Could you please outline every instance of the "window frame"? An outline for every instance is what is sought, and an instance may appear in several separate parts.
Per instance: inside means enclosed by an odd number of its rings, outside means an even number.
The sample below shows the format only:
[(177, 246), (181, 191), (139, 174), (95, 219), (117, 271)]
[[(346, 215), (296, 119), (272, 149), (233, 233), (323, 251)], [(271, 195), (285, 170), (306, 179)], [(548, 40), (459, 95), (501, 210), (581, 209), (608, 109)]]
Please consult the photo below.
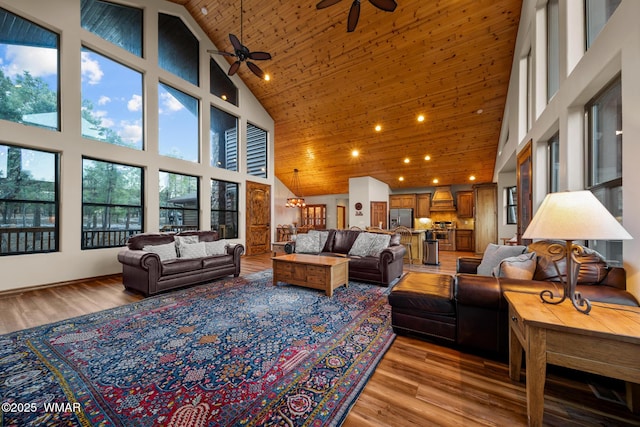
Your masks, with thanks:
[[(247, 174), (250, 175), (263, 178), (267, 178), (269, 172), (268, 168), (269, 140), (269, 135), (268, 131), (257, 126), (251, 123), (247, 123), (246, 129), (247, 133), (246, 140), (246, 154)], [(258, 159), (258, 157), (262, 151), (261, 149), (253, 149), (253, 144), (258, 144), (250, 140), (252, 138), (250, 134), (250, 126), (264, 133), (264, 159)], [(252, 159), (256, 158), (261, 161), (264, 160), (264, 165), (259, 167), (253, 167)]]
[[(59, 252), (60, 244), (59, 222), (60, 216), (60, 178), (61, 156), (59, 152), (47, 150), (24, 147), (5, 143), (1, 143), (1, 145), (22, 150), (35, 151), (54, 155), (54, 198), (53, 202), (46, 201), (19, 199), (0, 199), (0, 203), (7, 202), (22, 204), (53, 204), (53, 214), (54, 224), (51, 230), (53, 233), (53, 246), (51, 246), (51, 239), (49, 231), (48, 243), (48, 249), (44, 250), (42, 248), (44, 241), (45, 230), (28, 232), (27, 230), (37, 227), (23, 227), (24, 231), (19, 230), (22, 227), (16, 227), (15, 232), (9, 227), (0, 227), (0, 242), (4, 242), (6, 238), (10, 241), (14, 233), (17, 240), (15, 251), (3, 251), (0, 243), (0, 256), (8, 256), (44, 253)], [(37, 236), (40, 236), (40, 250), (27, 250), (27, 241), (30, 234), (32, 245), (35, 245)], [(23, 250), (20, 250), (20, 236), (24, 236)], [(4, 238), (3, 234), (9, 234)]]
[[(161, 187), (159, 184), (158, 202), (159, 212), (159, 219), (158, 224), (160, 231), (166, 232), (170, 231), (177, 232), (191, 230), (198, 230), (200, 227), (200, 208), (201, 204), (200, 185), (200, 176), (185, 174), (162, 169), (158, 173), (158, 180), (160, 180), (162, 173), (191, 178), (195, 178), (196, 198), (195, 207), (170, 207), (162, 205), (163, 201), (160, 195)], [(163, 222), (163, 210), (172, 211), (181, 211), (181, 219), (182, 223), (172, 223), (170, 218), (169, 223)], [(185, 212), (195, 212), (196, 216), (195, 225), (185, 225)], [(188, 194), (179, 196), (182, 197), (188, 196)], [(170, 217), (171, 213), (167, 215)]]
[[(211, 187), (211, 193), (210, 195), (211, 199), (210, 224), (211, 230), (217, 230), (220, 238), (239, 238), (239, 198), (240, 184), (236, 182), (216, 179), (212, 178), (210, 181)], [(214, 209), (213, 194), (216, 183), (231, 184), (235, 186), (236, 195), (234, 205), (231, 209)], [(213, 217), (215, 212), (219, 215), (231, 215), (232, 222), (235, 226), (230, 233), (227, 231), (229, 226), (228, 221), (225, 221), (224, 228), (219, 227), (224, 224), (214, 224)]]
[[(89, 250), (111, 248), (125, 246), (127, 238), (145, 230), (145, 199), (144, 195), (145, 183), (145, 169), (140, 166), (118, 162), (110, 161), (83, 155), (81, 169), (82, 169), (81, 204), (81, 250)], [(112, 204), (92, 202), (84, 202), (84, 195), (85, 187), (84, 162), (86, 160), (138, 169), (140, 172), (140, 205), (118, 204)], [(139, 209), (140, 213), (140, 225), (139, 230), (135, 229), (127, 229), (116, 231), (110, 231), (109, 229), (95, 230), (85, 229), (84, 219), (85, 205), (130, 209)], [(88, 245), (90, 231), (92, 241), (97, 238), (98, 242), (102, 241), (102, 244)], [(111, 243), (114, 236), (117, 242)], [(107, 243), (104, 242), (106, 237)]]
[(517, 214), (518, 201), (517, 196), (517, 185), (505, 187), (505, 223), (509, 225), (516, 225), (518, 217)]

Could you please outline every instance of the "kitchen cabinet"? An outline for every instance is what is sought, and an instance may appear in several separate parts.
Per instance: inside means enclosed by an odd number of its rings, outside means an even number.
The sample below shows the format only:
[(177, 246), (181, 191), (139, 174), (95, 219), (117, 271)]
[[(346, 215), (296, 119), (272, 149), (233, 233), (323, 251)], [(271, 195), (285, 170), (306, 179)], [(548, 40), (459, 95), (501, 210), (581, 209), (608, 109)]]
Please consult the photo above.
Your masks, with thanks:
[(420, 218), (426, 218), (430, 216), (430, 209), (431, 193), (416, 194), (416, 206), (415, 217)]
[(474, 214), (474, 191), (460, 191), (456, 193), (457, 215), (458, 218), (473, 218)]
[(399, 194), (397, 195), (390, 195), (389, 199), (390, 203), (390, 208), (407, 208), (416, 209), (416, 194)]
[(475, 228), (475, 253), (483, 254), (488, 244), (492, 243), (496, 244), (498, 239), (497, 200), (497, 188), (495, 184), (482, 184), (474, 186), (475, 206), (474, 226)]
[(456, 241), (456, 251), (468, 251), (472, 252), (476, 250), (474, 245), (473, 238), (474, 231), (465, 229), (457, 229), (456, 232), (455, 243)]

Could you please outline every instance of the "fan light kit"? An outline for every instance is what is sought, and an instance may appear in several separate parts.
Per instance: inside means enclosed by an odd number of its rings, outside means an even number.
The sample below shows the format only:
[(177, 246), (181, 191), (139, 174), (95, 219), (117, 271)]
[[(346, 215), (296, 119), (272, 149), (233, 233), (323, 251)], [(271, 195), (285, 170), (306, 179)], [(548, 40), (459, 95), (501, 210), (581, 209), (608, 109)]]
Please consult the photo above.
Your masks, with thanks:
[(271, 60), (271, 55), (267, 52), (260, 52), (262, 51), (251, 52), (246, 46), (242, 44), (243, 34), (243, 5), (241, 0), (240, 18), (241, 24), (240, 40), (235, 35), (230, 33), (229, 36), (230, 41), (234, 49), (233, 53), (224, 51), (208, 50), (209, 53), (218, 54), (238, 58), (230, 67), (228, 73), (229, 76), (236, 74), (242, 62), (246, 62), (247, 66), (254, 74), (262, 79), (267, 79), (265, 73), (255, 64), (248, 60)]
[[(353, 32), (357, 25), (360, 13), (360, 0), (354, 0), (349, 12), (347, 24), (347, 32)], [(393, 12), (397, 5), (395, 0), (369, 0), (369, 2), (379, 9), (389, 12)], [(316, 6), (317, 9), (322, 9), (333, 5), (339, 2), (341, 0), (321, 0)]]

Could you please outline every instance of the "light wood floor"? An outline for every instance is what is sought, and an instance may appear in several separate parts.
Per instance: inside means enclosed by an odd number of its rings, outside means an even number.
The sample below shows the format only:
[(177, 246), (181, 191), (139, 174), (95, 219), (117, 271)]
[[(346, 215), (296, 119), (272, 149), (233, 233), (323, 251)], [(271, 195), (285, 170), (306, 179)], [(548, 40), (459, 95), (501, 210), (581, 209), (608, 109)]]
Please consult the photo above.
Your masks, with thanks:
[[(475, 426), (526, 426), (526, 398), (524, 382), (512, 382), (508, 375), (508, 366), (505, 362), (462, 352), (455, 349), (413, 338), (398, 336), (381, 362), (346, 419), (344, 426)], [(110, 308), (139, 300), (142, 296), (123, 290), (119, 274), (107, 277), (25, 291), (0, 293), (0, 334)], [(624, 400), (624, 385), (616, 381), (551, 367), (547, 377), (544, 423), (551, 426), (640, 426), (640, 416), (635, 416), (622, 404), (596, 397), (587, 381), (598, 386), (599, 393), (615, 398), (617, 393)], [(413, 265), (412, 270), (454, 274), (456, 257), (469, 253), (440, 252), (440, 266)], [(242, 276), (271, 267), (270, 254), (242, 258)]]

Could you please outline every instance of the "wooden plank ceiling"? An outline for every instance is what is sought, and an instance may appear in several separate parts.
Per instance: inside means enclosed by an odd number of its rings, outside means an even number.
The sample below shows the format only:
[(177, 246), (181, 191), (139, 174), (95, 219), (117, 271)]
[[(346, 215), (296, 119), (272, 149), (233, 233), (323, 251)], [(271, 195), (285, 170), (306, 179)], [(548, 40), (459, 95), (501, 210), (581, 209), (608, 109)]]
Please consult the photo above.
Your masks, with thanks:
[[(360, 20), (354, 33), (346, 33), (346, 20), (352, 1), (346, 0), (320, 11), (315, 8), (317, 0), (243, 0), (243, 43), (253, 51), (269, 51), (273, 59), (256, 63), (273, 78), (269, 82), (256, 78), (243, 63), (239, 75), (275, 121), (275, 175), (286, 185), (290, 185), (294, 168), (299, 169), (300, 196), (348, 193), (348, 177), (370, 176), (386, 183), (394, 190), (428, 186), (437, 178), (440, 185), (469, 183), (469, 175), (475, 175), (477, 182), (491, 182), (503, 115), (522, 0), (398, 0), (395, 12), (385, 12), (362, 0)], [(219, 50), (232, 51), (227, 33), (240, 34), (240, 0), (170, 0), (185, 6)], [(361, 153), (356, 159), (350, 155), (353, 149)], [(416, 119), (420, 113), (426, 118), (421, 124)], [(204, 6), (209, 11), (205, 16), (201, 11)], [(378, 123), (382, 131), (373, 130)]]

